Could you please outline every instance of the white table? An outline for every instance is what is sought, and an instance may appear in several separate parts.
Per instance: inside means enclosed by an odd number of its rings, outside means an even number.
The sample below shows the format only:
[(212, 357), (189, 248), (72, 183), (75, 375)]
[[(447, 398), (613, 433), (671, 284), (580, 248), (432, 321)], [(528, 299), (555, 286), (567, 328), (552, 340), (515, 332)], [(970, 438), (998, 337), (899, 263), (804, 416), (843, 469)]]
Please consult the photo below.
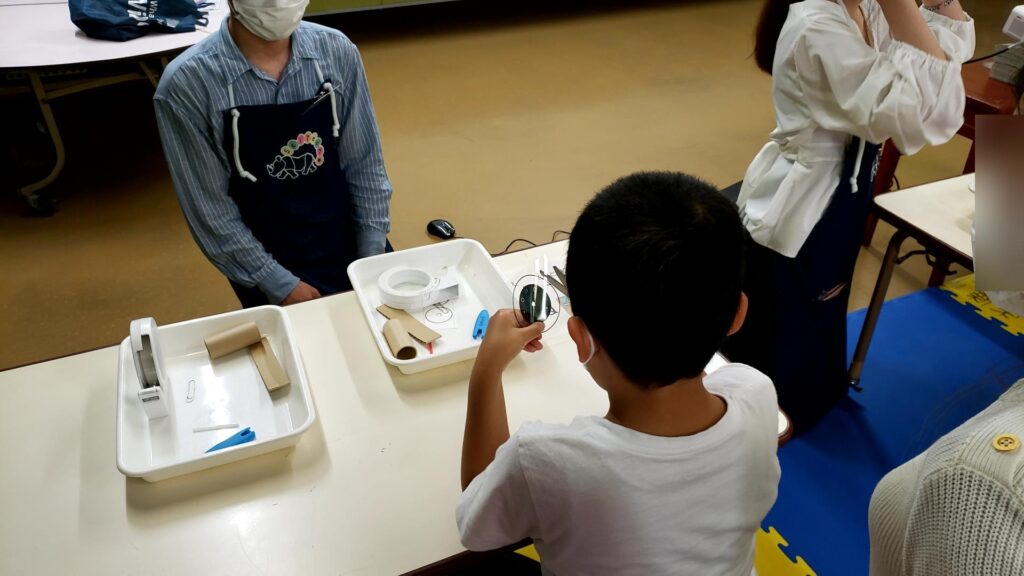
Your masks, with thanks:
[[(294, 448), (153, 484), (121, 476), (115, 465), (116, 346), (0, 373), (0, 574), (53, 574), (384, 575), (404, 573), (462, 553), (453, 514), (460, 491), (459, 470), (470, 361), (407, 377), (387, 366), (376, 348), (353, 292), (288, 307), (318, 411), (318, 421)], [(511, 430), (528, 418), (567, 423), (577, 414), (602, 414), (608, 399), (578, 362), (562, 316), (557, 326), (544, 335), (545, 350), (514, 360), (504, 379)], [(497, 261), (507, 276), (528, 267), (540, 253), (548, 254), (555, 263), (564, 257), (565, 242), (502, 257)]]
[(227, 14), (226, 3), (209, 10), (209, 25), (194, 32), (173, 34), (154, 32), (126, 42), (119, 42), (89, 38), (71, 22), (68, 3), (49, 0), (0, 0), (0, 68), (15, 69), (28, 69), (57, 66), (61, 67), (95, 62), (139, 58), (184, 49), (198, 42), (217, 29)]
[[(0, 69), (25, 72), (41, 110), (56, 151), (56, 162), (50, 173), (43, 179), (22, 187), (19, 191), (34, 209), (44, 212), (48, 209), (36, 192), (56, 180), (64, 165), (65, 153), (61, 137), (50, 106), (52, 100), (82, 91), (127, 81), (148, 79), (155, 86), (159, 78), (145, 60), (189, 47), (206, 37), (219, 26), (228, 13), (225, 1), (208, 10), (208, 27), (189, 33), (171, 34), (154, 32), (128, 42), (118, 42), (89, 38), (71, 22), (68, 3), (51, 0), (0, 0)], [(62, 86), (57, 89), (47, 89), (44, 84), (46, 69), (78, 67), (94, 62), (128, 61), (139, 68), (138, 72), (110, 75)], [(166, 66), (166, 57), (161, 62)]]
[(973, 270), (973, 251), (971, 233), (975, 202), (974, 193), (970, 190), (975, 178), (974, 173), (881, 195), (875, 198), (874, 210), (878, 217), (894, 226), (896, 230), (887, 248), (849, 371), (850, 384), (858, 389), (861, 374), (868, 350), (895, 266), (913, 254), (900, 256), (901, 245), (909, 236), (919, 242), (929, 254), (938, 255)]

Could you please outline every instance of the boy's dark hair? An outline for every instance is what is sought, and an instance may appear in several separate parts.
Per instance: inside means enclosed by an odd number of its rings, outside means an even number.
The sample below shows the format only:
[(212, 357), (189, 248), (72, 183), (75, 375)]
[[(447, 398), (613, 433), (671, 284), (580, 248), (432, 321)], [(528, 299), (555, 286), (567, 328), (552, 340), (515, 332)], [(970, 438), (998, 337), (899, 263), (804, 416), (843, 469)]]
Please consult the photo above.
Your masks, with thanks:
[(634, 383), (643, 387), (658, 387), (699, 375), (724, 341), (739, 306), (743, 276), (745, 233), (736, 207), (710, 184), (685, 174), (665, 172), (637, 173), (617, 180), (596, 195), (583, 210), (574, 227), (569, 244), (566, 271), (566, 282), (573, 310), (623, 373)]

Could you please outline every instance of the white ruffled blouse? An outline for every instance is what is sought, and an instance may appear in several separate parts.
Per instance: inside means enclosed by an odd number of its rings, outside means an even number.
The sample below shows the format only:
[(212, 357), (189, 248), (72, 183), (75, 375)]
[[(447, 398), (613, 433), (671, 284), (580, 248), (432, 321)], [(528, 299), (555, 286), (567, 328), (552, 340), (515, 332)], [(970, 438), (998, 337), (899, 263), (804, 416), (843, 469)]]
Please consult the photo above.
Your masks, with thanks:
[(959, 21), (922, 9), (923, 16), (949, 58), (946, 62), (891, 37), (889, 27), (876, 0), (861, 1), (875, 46), (869, 46), (844, 6), (832, 0), (805, 0), (792, 5), (779, 39), (773, 67), (773, 95), (778, 125), (747, 171), (739, 198), (744, 223), (755, 241), (788, 257), (795, 257), (825, 210), (840, 180), (845, 150), (853, 135), (863, 140), (856, 166), (863, 162), (863, 141), (881, 143), (890, 138), (903, 154), (914, 154), (925, 146), (948, 142), (962, 126), (965, 98), (960, 65), (974, 53), (975, 37), (973, 20)]

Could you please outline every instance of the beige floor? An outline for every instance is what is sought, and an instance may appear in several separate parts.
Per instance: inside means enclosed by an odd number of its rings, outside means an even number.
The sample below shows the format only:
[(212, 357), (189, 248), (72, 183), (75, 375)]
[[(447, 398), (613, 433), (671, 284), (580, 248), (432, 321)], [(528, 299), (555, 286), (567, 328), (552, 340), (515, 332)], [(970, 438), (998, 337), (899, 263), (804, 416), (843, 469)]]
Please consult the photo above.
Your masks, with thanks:
[[(760, 3), (755, 0), (687, 2), (594, 2), (517, 4), (468, 2), (332, 17), (327, 21), (347, 31), (361, 47), (381, 128), (388, 168), (395, 187), (392, 242), (400, 249), (430, 242), (423, 229), (429, 218), (447, 217), (462, 235), (478, 239), (494, 252), (517, 236), (543, 243), (558, 229), (570, 229), (579, 208), (600, 186), (634, 170), (666, 169), (693, 172), (721, 186), (736, 182), (772, 127), (768, 77), (758, 73), (750, 59), (752, 29)], [(130, 319), (147, 315), (166, 323), (238, 308), (230, 288), (196, 248), (181, 217), (161, 155), (149, 100), (152, 89), (137, 83), (61, 99), (54, 108), (67, 139), (68, 167), (51, 192), (62, 199), (59, 214), (45, 220), (20, 217), (20, 205), (10, 197), (0, 201), (0, 369), (115, 343), (125, 336)], [(959, 140), (904, 161), (898, 174), (904, 186), (959, 174), (968, 146)], [(872, 248), (862, 253), (852, 307), (865, 305), (889, 231), (879, 230)], [(910, 262), (898, 272), (891, 296), (921, 288), (927, 273), (921, 262)], [(3, 105), (17, 113), (32, 113), (29, 104), (20, 99)]]

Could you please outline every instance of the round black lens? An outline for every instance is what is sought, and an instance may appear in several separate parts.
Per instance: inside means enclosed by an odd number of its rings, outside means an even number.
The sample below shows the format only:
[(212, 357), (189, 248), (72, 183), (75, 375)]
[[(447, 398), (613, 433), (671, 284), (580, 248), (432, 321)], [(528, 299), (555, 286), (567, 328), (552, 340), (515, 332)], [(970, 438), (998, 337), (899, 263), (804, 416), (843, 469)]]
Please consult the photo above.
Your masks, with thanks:
[(551, 300), (540, 285), (534, 284), (528, 284), (522, 288), (519, 298), (519, 308), (525, 321), (529, 324), (536, 322), (543, 322), (551, 315), (555, 313)]

